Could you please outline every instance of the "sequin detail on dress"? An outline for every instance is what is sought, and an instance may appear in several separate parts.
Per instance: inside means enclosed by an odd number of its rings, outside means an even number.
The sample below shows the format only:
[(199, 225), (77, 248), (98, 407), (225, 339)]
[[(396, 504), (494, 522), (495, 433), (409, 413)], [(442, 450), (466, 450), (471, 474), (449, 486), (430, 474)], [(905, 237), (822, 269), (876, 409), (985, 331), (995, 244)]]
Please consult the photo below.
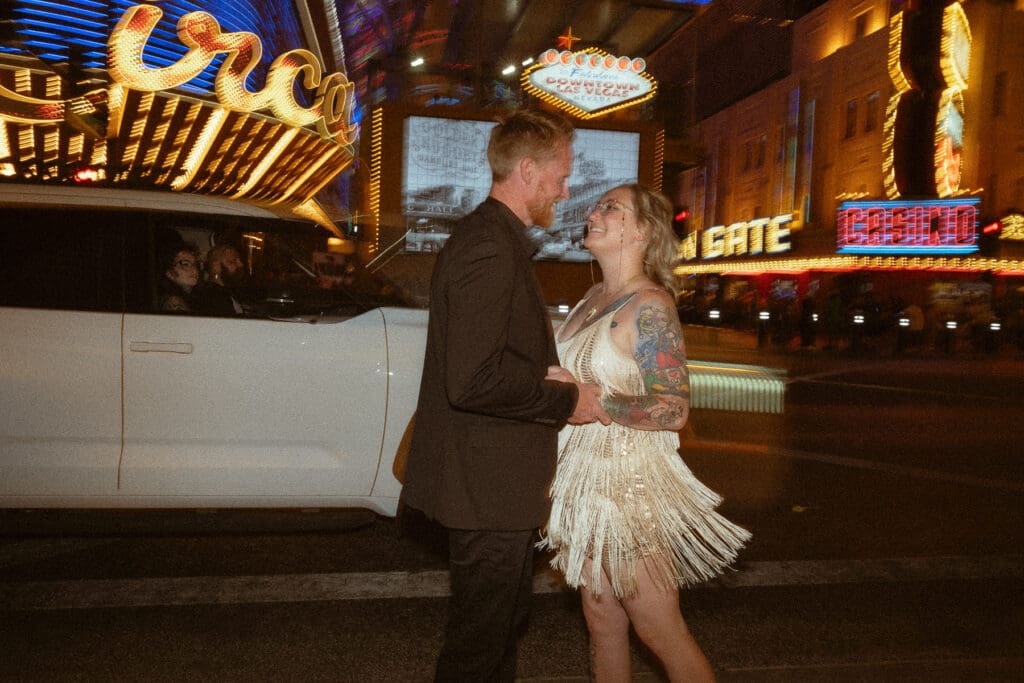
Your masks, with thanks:
[[(614, 423), (607, 427), (597, 424), (564, 427), (559, 436), (558, 468), (551, 488), (552, 512), (539, 547), (555, 550), (551, 565), (564, 574), (568, 586), (600, 585), (600, 566), (607, 568), (615, 596), (624, 597), (636, 594), (636, 563), (642, 559), (655, 580), (667, 585), (685, 586), (712, 578), (725, 570), (750, 536), (749, 532), (725, 519), (715, 511), (722, 499), (693, 476), (678, 453), (679, 443), (677, 432), (638, 430)], [(638, 365), (614, 346), (611, 335), (612, 310), (557, 345), (561, 364), (582, 381), (599, 383), (605, 393), (636, 395), (647, 394)], [(584, 577), (584, 562), (592, 557), (592, 575)]]

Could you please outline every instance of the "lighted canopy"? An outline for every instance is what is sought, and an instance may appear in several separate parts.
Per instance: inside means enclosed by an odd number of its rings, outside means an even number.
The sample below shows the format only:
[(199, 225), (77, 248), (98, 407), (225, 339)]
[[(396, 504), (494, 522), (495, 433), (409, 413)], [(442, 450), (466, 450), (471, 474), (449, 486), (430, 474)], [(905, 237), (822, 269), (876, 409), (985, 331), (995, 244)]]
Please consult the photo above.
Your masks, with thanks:
[[(224, 29), (214, 15), (200, 9), (181, 13), (182, 2), (135, 4), (117, 10), (117, 20), (106, 36), (106, 72), (91, 69), (92, 82), (75, 81), (54, 71), (43, 70), (38, 59), (0, 58), (0, 175), (38, 181), (60, 181), (68, 178), (68, 169), (86, 165), (98, 169), (99, 178), (113, 185), (144, 186), (226, 196), (267, 205), (280, 204), (326, 222), (311, 197), (353, 161), (358, 127), (353, 121), (353, 87), (343, 72), (326, 73), (321, 59), (306, 47), (294, 47), (268, 59), (263, 56), (263, 41), (254, 31)], [(73, 39), (62, 33), (57, 21), (42, 14), (42, 3), (18, 2), (17, 29), (36, 37), (49, 25), (51, 43)], [(68, 67), (80, 73), (96, 60), (90, 49), (98, 25), (93, 25), (85, 46), (65, 46), (66, 54), (77, 54), (81, 61)], [(168, 17), (160, 5), (178, 9), (173, 31), (178, 43), (174, 51), (167, 50)], [(71, 1), (75, 20), (89, 10), (106, 17), (102, 4)], [(252, 7), (252, 1), (235, 5)]]

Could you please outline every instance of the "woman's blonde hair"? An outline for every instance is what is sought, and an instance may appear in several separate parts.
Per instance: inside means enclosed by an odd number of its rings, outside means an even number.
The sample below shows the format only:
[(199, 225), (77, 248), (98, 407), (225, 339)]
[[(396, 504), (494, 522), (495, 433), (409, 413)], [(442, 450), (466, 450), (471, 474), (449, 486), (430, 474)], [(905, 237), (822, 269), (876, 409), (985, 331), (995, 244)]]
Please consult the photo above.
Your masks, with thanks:
[(677, 290), (677, 279), (673, 272), (674, 266), (678, 258), (679, 241), (674, 232), (672, 225), (672, 205), (664, 195), (639, 184), (628, 184), (620, 187), (632, 192), (638, 225), (647, 231), (647, 247), (644, 254), (643, 265), (645, 274), (675, 297)]

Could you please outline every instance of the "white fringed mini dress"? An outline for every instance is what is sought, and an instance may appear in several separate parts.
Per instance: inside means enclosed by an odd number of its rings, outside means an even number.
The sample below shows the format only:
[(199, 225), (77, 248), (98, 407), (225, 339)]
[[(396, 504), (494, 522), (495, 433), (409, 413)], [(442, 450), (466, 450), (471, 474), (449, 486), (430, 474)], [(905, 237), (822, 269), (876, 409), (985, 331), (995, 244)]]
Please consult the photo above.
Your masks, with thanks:
[[(555, 550), (551, 563), (574, 589), (588, 584), (600, 591), (600, 567), (607, 568), (616, 597), (635, 595), (637, 562), (643, 559), (655, 581), (681, 587), (716, 577), (729, 566), (751, 534), (715, 512), (722, 498), (696, 479), (679, 455), (679, 437), (675, 431), (653, 431), (630, 428), (613, 422), (609, 427), (599, 423), (566, 426), (559, 434), (558, 466), (551, 488), (552, 510), (539, 547)], [(606, 394), (639, 395), (647, 394), (640, 369), (633, 357), (622, 353), (611, 340), (613, 309), (566, 340), (558, 340), (559, 360), (581, 382), (598, 383)], [(584, 561), (593, 557), (591, 576), (584, 576)]]

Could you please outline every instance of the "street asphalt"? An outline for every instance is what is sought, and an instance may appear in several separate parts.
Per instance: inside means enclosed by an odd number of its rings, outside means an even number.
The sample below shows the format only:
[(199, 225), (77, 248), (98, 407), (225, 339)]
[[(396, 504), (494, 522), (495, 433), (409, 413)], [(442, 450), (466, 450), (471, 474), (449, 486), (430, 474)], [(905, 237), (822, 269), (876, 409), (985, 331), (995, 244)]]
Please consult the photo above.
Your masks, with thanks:
[[(822, 380), (860, 370), (868, 378), (893, 372), (919, 373), (930, 410), (957, 413), (957, 385), (931, 376), (986, 373), (985, 392), (968, 399), (972, 410), (1020, 411), (1019, 381), (1024, 365), (1009, 348), (992, 358), (921, 351), (911, 359), (819, 349), (759, 348), (754, 334), (690, 326), (686, 331), (690, 358), (784, 368), (801, 413), (787, 415), (695, 410), (681, 452), (693, 472), (726, 499), (720, 511), (755, 534), (733, 572), (682, 594), (683, 612), (723, 682), (1016, 681), (1024, 670), (1024, 477), (1016, 456), (960, 463), (906, 449), (906, 457), (859, 451), (850, 434), (830, 433), (831, 423), (795, 425), (794, 420), (834, 418), (813, 408), (843, 388)], [(345, 683), (427, 681), (436, 656), (447, 588), (443, 545), (434, 529), (411, 517), (405, 527), (363, 511), (316, 510), (64, 511), (0, 511), (0, 681), (341, 681)], [(538, 558), (533, 618), (521, 644), (519, 678), (524, 683), (586, 681), (586, 635), (577, 599)], [(847, 408), (858, 425), (913, 409), (915, 395), (864, 384), (876, 404)], [(634, 681), (661, 681), (640, 646), (636, 647)], [(796, 445), (782, 436), (800, 430), (822, 433), (820, 449)], [(1005, 416), (1008, 433), (1017, 418)]]

